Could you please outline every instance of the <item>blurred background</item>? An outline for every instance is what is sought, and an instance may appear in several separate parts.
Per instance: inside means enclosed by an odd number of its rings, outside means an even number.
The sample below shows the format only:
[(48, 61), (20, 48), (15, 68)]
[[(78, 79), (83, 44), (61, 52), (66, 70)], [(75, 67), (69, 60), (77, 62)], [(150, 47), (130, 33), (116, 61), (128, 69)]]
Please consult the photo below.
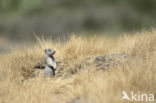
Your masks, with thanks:
[(58, 38), (67, 38), (73, 33), (84, 35), (85, 34), (89, 35), (96, 34), (105, 34), (106, 32), (111, 36), (116, 36), (121, 34), (124, 32), (132, 32), (139, 31), (143, 29), (148, 31), (156, 26), (156, 0), (0, 0), (0, 48), (2, 48), (4, 41), (10, 44), (20, 42), (29, 42), (35, 40), (35, 35), (47, 37), (51, 35), (53, 39)]

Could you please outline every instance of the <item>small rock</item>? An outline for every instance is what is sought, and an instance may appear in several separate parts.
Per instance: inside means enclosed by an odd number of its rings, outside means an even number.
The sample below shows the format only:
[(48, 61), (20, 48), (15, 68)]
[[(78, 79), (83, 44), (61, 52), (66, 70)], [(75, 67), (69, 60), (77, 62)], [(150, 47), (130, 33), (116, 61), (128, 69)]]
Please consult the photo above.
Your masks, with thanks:
[(122, 62), (120, 61), (127, 61), (127, 56), (123, 54), (108, 54), (104, 56), (97, 56), (94, 61), (94, 62), (96, 65), (97, 69), (107, 70), (108, 68), (113, 66), (118, 65)]

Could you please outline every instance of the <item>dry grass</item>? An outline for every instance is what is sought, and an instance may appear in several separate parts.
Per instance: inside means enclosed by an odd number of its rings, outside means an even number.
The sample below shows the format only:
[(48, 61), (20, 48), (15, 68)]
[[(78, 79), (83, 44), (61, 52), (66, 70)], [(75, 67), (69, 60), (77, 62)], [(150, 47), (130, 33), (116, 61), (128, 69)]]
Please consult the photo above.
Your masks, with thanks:
[[(98, 37), (80, 37), (72, 36), (70, 40), (64, 44), (60, 42), (56, 43), (49, 40), (42, 39), (38, 39), (38, 44), (31, 48), (14, 49), (13, 52), (7, 55), (1, 55), (0, 62), (0, 103), (115, 103), (128, 102), (126, 101), (120, 101), (122, 91), (130, 92), (130, 91), (146, 93), (152, 93), (156, 95), (156, 46), (156, 30), (151, 32), (146, 32), (138, 33), (133, 36), (125, 36), (118, 38), (114, 38)], [(96, 56), (114, 53), (123, 53), (131, 57), (137, 57), (137, 59), (132, 60), (127, 64), (123, 64), (119, 66), (115, 67), (109, 71), (104, 72), (100, 71), (96, 71), (94, 67), (82, 71), (73, 75), (68, 78), (64, 78), (63, 76), (53, 79), (38, 77), (33, 78), (22, 81), (24, 78), (21, 68), (26, 68), (29, 74), (33, 72), (33, 67), (38, 61), (44, 57), (44, 49), (50, 47), (55, 48), (57, 52), (55, 56), (56, 60), (62, 60), (69, 65), (73, 65), (82, 61), (87, 57)]]

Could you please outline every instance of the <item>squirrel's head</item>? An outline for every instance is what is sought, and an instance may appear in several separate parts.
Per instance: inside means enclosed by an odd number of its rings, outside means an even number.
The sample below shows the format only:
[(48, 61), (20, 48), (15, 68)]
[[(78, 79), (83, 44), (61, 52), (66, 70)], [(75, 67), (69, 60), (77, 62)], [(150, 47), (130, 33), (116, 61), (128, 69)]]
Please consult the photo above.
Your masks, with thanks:
[(48, 56), (52, 56), (56, 53), (54, 49), (48, 48), (49, 49), (45, 49), (45, 54)]

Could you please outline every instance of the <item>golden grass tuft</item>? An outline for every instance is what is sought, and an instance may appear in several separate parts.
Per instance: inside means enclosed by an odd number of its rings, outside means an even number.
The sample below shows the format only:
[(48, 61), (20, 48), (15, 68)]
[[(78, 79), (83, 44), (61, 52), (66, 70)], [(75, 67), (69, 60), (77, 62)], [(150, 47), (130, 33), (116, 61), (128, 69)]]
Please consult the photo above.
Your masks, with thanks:
[[(124, 36), (117, 38), (110, 38), (102, 36), (84, 37), (72, 36), (67, 42), (63, 43), (59, 42), (55, 42), (48, 40), (38, 38), (38, 44), (30, 48), (16, 48), (10, 53), (6, 55), (1, 55), (0, 62), (0, 103), (124, 103), (128, 101), (121, 101), (122, 93), (123, 90), (127, 92), (133, 91), (137, 93), (137, 92), (148, 93), (152, 93), (156, 95), (156, 49), (156, 31), (151, 32), (144, 32), (135, 34), (132, 36)], [(74, 74), (68, 78), (64, 78), (64, 76), (62, 76), (52, 79), (40, 77), (30, 77), (34, 70), (33, 66), (40, 60), (44, 58), (44, 49), (50, 47), (56, 49), (56, 56), (55, 54), (56, 61), (61, 60), (71, 66), (77, 63), (81, 63), (85, 59), (89, 57), (96, 56), (104, 55), (114, 53), (123, 53), (135, 59), (130, 59), (128, 63), (124, 64), (114, 67), (108, 71), (96, 71), (96, 67), (91, 67), (90, 70), (86, 69), (78, 73)], [(27, 72), (27, 74), (22, 73), (24, 68)], [(27, 78), (26, 80), (23, 78)], [(75, 69), (74, 68), (69, 69)]]

